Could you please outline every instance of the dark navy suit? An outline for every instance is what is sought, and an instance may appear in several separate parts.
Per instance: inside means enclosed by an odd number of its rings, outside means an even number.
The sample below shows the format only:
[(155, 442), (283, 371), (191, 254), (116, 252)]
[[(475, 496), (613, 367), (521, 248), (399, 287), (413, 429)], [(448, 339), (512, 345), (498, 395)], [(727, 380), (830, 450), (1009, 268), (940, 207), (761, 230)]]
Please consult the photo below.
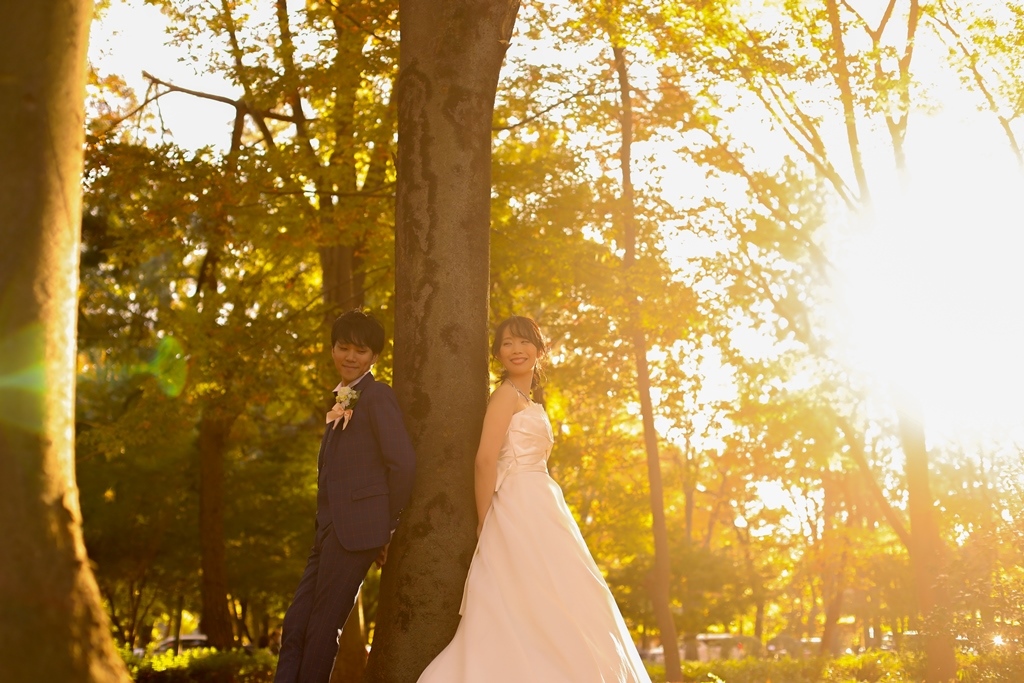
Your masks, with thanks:
[(338, 635), (352, 608), (360, 585), (381, 547), (387, 544), (411, 495), (416, 459), (392, 388), (368, 374), (353, 387), (360, 393), (347, 428), (326, 426), (318, 458), (318, 487), (316, 529), (313, 549), (283, 625), (282, 644), (274, 683), (328, 683), (338, 647)]

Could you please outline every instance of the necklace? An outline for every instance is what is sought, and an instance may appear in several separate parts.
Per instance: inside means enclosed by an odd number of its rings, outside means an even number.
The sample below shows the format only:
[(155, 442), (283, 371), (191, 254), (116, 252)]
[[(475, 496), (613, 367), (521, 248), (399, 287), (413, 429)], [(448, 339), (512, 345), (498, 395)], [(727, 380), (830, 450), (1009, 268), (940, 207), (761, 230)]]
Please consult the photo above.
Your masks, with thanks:
[(515, 389), (518, 394), (528, 401), (529, 404), (533, 402), (528, 395), (524, 394), (510, 379), (506, 378), (506, 381)]

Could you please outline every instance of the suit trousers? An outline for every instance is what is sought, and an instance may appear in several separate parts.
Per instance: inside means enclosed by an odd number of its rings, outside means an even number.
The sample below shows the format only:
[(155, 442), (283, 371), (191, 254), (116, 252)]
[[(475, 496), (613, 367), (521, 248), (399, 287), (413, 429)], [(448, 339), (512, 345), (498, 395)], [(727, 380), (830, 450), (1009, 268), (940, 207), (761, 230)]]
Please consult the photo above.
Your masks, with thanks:
[(281, 647), (274, 683), (328, 683), (337, 653), (339, 635), (354, 605), (359, 588), (369, 568), (380, 552), (379, 548), (357, 551), (349, 551), (342, 547), (331, 523), (317, 530), (314, 546), (292, 602), (284, 618)]

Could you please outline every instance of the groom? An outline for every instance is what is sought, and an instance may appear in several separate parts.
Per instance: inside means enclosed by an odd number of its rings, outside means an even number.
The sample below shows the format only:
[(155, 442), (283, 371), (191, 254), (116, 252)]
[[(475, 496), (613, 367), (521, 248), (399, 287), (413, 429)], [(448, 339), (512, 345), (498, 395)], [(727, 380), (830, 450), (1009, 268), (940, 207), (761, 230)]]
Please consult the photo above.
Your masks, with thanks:
[(338, 635), (352, 608), (361, 583), (372, 563), (382, 566), (386, 560), (389, 542), (412, 490), (416, 459), (393, 391), (387, 384), (376, 382), (370, 370), (384, 346), (385, 330), (372, 315), (355, 309), (339, 317), (332, 327), (332, 357), (342, 382), (334, 389), (338, 402), (328, 415), (318, 458), (318, 494), (314, 544), (291, 606), (286, 613), (275, 683), (328, 683), (338, 648)]

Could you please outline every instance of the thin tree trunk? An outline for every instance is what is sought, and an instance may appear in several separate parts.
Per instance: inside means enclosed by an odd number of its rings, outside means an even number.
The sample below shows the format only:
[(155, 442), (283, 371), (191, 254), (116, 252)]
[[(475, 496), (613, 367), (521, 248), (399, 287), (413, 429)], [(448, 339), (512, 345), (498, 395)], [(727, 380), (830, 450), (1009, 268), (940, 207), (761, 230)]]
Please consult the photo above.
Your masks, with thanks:
[[(925, 622), (924, 640), (927, 657), (926, 683), (946, 683), (956, 676), (955, 645), (951, 629), (951, 620), (942, 590), (943, 572), (942, 544), (932, 506), (933, 500), (928, 479), (929, 464), (922, 421), (917, 407), (904, 400), (897, 407), (901, 444), (906, 457), (906, 471), (911, 526), (909, 551), (914, 572), (919, 609)], [(840, 91), (847, 129), (848, 142), (855, 173), (859, 185), (862, 217), (869, 218), (873, 210), (866, 172), (857, 134), (854, 101), (846, 55), (843, 29), (836, 0), (825, 0), (836, 56), (835, 78)], [(906, 182), (906, 161), (903, 145), (910, 109), (910, 67), (914, 52), (914, 43), (921, 9), (917, 0), (910, 0), (908, 5), (906, 42), (899, 60), (899, 96), (902, 115), (898, 120), (886, 112), (885, 118), (890, 134), (896, 168), (902, 183)]]
[(909, 0), (907, 10), (907, 32), (903, 51), (899, 60), (899, 81), (896, 90), (899, 100), (898, 113), (894, 114), (892, 108), (888, 107), (882, 109), (889, 133), (896, 168), (906, 180), (906, 163), (905, 140), (911, 108), (911, 96), (912, 88), (910, 67), (913, 58), (916, 35), (921, 13), (921, 8), (918, 0)]
[(331, 14), (335, 35), (336, 56), (331, 67), (331, 73), (335, 83), (335, 103), (331, 121), (334, 137), (334, 148), (329, 158), (327, 178), (331, 181), (321, 180), (319, 189), (337, 193), (337, 195), (320, 194), (321, 217), (326, 244), (319, 249), (323, 276), (323, 294), (328, 327), (343, 311), (362, 305), (363, 295), (356, 287), (356, 273), (352, 226), (359, 222), (359, 207), (366, 200), (354, 197), (358, 190), (357, 182), (354, 126), (357, 93), (361, 85), (360, 56), (364, 37), (359, 29), (347, 15), (348, 10), (339, 8)]
[(173, 617), (173, 624), (174, 652), (176, 655), (181, 653), (180, 643), (184, 599), (183, 594), (178, 594), (176, 601)]
[(918, 605), (923, 621), (923, 638), (927, 662), (926, 683), (946, 683), (956, 678), (955, 642), (950, 627), (950, 616), (945, 584), (945, 556), (934, 511), (929, 479), (929, 463), (924, 430), (917, 410), (904, 399), (899, 414), (900, 439), (906, 458), (906, 473), (912, 544), (909, 549)]
[(824, 607), (824, 622), (819, 651), (820, 655), (827, 656), (837, 651), (838, 641), (838, 621), (842, 613), (845, 584), (844, 578), (848, 554), (847, 542), (843, 540), (844, 547), (838, 559), (836, 570), (830, 578), (823, 590), (823, 596), (827, 601)]
[(745, 531), (734, 523), (733, 528), (742, 549), (748, 577), (748, 583), (751, 588), (751, 596), (755, 603), (755, 611), (754, 634), (760, 642), (762, 638), (764, 627), (764, 615), (766, 599), (766, 592), (762, 576), (756, 571), (751, 544), (749, 529)]
[(4, 542), (0, 565), (0, 681), (129, 681), (128, 675), (113, 646), (108, 623), (86, 555), (74, 468), (75, 345), (81, 201), (85, 60), (92, 3), (87, 0), (16, 0), (6, 3), (0, 29), (0, 189), (0, 379), (0, 537)]
[(805, 632), (808, 636), (814, 636), (817, 632), (817, 619), (820, 609), (820, 601), (818, 598), (818, 591), (813, 580), (808, 579), (809, 592), (811, 593), (810, 608), (809, 608), (806, 621)]
[(690, 546), (693, 540), (693, 522), (695, 511), (695, 503), (696, 487), (688, 482), (684, 487), (684, 500), (685, 522), (684, 526), (685, 538), (687, 545)]
[[(229, 611), (224, 523), (225, 493), (224, 473), (227, 442), (232, 426), (239, 414), (225, 408), (225, 397), (230, 395), (232, 383), (230, 373), (220, 377), (223, 395), (205, 398), (198, 427), (197, 447), (199, 462), (199, 507), (201, 619), (200, 626), (211, 647), (226, 649), (234, 645), (232, 618)], [(207, 252), (201, 265), (193, 298), (207, 329), (211, 328), (218, 308), (215, 304), (220, 276), (219, 261), (223, 247), (219, 229), (212, 229), (207, 240)], [(224, 183), (227, 190), (225, 201), (219, 205), (216, 221), (221, 226), (229, 225), (231, 208), (238, 181), (237, 164), (244, 130), (245, 112), (239, 108), (236, 112), (224, 176)]]
[(652, 532), (654, 537), (655, 559), (650, 584), (651, 597), (663, 647), (667, 682), (683, 681), (678, 648), (678, 638), (670, 605), (670, 586), (671, 578), (667, 528), (664, 510), (664, 497), (656, 432), (654, 428), (653, 409), (650, 393), (650, 377), (646, 354), (646, 340), (642, 331), (635, 331), (632, 339), (637, 371), (645, 449), (647, 456), (650, 504), (652, 515)]
[(224, 463), (227, 440), (234, 418), (217, 416), (218, 409), (210, 405), (199, 423), (198, 447), (200, 462), (199, 497), (199, 515), (202, 577), (201, 582), (202, 612), (201, 627), (212, 647), (224, 649), (232, 647), (234, 643), (231, 617), (228, 611), (224, 524)]
[(693, 545), (693, 527), (696, 504), (696, 492), (699, 469), (690, 436), (687, 436), (684, 457), (681, 463), (683, 471), (684, 517), (684, 529), (686, 545), (688, 549)]
[(341, 313), (356, 307), (362, 303), (362, 293), (355, 290), (355, 276), (353, 266), (353, 250), (351, 246), (337, 244), (323, 247), (318, 251), (322, 274), (322, 294), (325, 307), (325, 321), (328, 328)]
[[(929, 480), (929, 459), (922, 411), (916, 400), (900, 392), (896, 407), (898, 416), (900, 441), (905, 455), (911, 542), (908, 549), (914, 578), (918, 605), (923, 621), (923, 637), (926, 656), (926, 683), (946, 683), (955, 679), (957, 674), (955, 643), (946, 583), (946, 559)], [(890, 130), (897, 172), (904, 187), (908, 181), (903, 145), (910, 108), (910, 67), (914, 52), (914, 42), (921, 9), (917, 0), (909, 0), (906, 43), (899, 61), (902, 117), (897, 121), (887, 114), (886, 120)]]
[(237, 642), (240, 646), (246, 643), (250, 645), (256, 644), (248, 628), (248, 600), (231, 597), (229, 601), (230, 608), (229, 613), (233, 621)]
[(837, 0), (826, 0), (826, 5), (836, 62), (833, 72), (839, 90), (847, 135), (847, 140), (858, 185), (860, 203), (870, 205), (871, 197), (859, 141), (859, 136), (856, 121), (856, 113), (854, 95), (852, 89), (850, 73), (845, 48), (844, 35)]
[[(628, 293), (629, 319), (626, 324), (630, 334), (637, 371), (637, 384), (640, 400), (645, 449), (647, 457), (651, 512), (655, 551), (654, 566), (650, 583), (652, 602), (662, 641), (667, 682), (683, 681), (678, 648), (678, 640), (673, 615), (670, 608), (670, 562), (658, 439), (654, 426), (646, 337), (641, 326), (639, 299), (634, 291)], [(623, 197), (624, 249), (623, 269), (626, 273), (625, 281), (629, 283), (629, 272), (635, 263), (636, 241), (634, 196), (631, 177), (632, 110), (631, 91), (624, 51), (622, 47), (612, 47), (619, 81), (621, 102), (622, 142), (620, 158), (622, 170)]]
[(837, 421), (849, 448), (848, 452), (850, 456), (857, 464), (872, 501), (883, 515), (890, 526), (907, 548), (911, 546), (911, 536), (899, 514), (886, 497), (875, 477), (867, 458), (863, 436), (854, 429), (850, 420), (842, 416), (837, 416)]
[(473, 487), (474, 458), (487, 398), (489, 234), (491, 182), (491, 127), (498, 76), (519, 5), (518, 0), (405, 0), (400, 3), (401, 31), (400, 68), (396, 93), (399, 136), (396, 235), (395, 387), (419, 460), (413, 503), (404, 513), (382, 574), (378, 619), (365, 680), (392, 683), (412, 682), (455, 633), (464, 581), (476, 540)]

